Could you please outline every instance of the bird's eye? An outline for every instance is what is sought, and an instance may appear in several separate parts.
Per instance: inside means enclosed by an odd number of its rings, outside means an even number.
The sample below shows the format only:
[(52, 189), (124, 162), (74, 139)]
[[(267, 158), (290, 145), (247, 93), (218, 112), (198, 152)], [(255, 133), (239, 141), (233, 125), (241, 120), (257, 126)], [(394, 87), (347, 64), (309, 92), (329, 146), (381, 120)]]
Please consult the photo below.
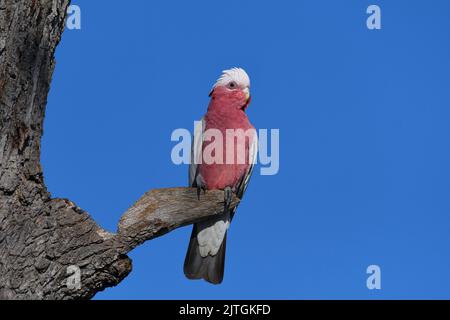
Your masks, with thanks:
[(234, 81), (231, 81), (230, 83), (229, 81), (228, 88), (233, 89), (234, 89), (238, 86), (237, 85)]

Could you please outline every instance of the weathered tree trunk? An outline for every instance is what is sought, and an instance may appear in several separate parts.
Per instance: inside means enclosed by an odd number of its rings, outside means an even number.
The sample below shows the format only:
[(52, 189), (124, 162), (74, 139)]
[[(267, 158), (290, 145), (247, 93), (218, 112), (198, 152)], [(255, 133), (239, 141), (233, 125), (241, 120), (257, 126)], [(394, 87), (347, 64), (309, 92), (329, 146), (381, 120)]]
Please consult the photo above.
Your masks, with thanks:
[[(47, 96), (54, 67), (54, 52), (64, 28), (65, 12), (70, 0), (0, 0), (0, 299), (71, 299), (90, 298), (97, 292), (120, 282), (131, 270), (131, 262), (126, 253), (145, 241), (161, 235), (178, 227), (192, 223), (223, 210), (223, 191), (210, 191), (198, 201), (195, 189), (181, 188), (155, 190), (146, 194), (131, 208), (124, 215), (119, 223), (118, 232), (114, 234), (107, 232), (97, 225), (89, 215), (69, 200), (51, 198), (44, 184), (42, 169), (40, 165), (40, 146)], [(75, 266), (81, 269), (81, 288), (67, 287), (68, 266)], [(238, 205), (238, 199), (234, 199), (232, 206)]]

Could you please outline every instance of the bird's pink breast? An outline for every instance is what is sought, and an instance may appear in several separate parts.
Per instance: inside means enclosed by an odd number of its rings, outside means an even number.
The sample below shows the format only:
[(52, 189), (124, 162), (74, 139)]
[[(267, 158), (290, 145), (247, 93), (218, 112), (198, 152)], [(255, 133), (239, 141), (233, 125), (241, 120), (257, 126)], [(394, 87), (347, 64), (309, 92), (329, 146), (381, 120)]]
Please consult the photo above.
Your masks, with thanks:
[[(226, 151), (227, 145), (226, 140), (226, 129), (241, 129), (245, 131), (254, 128), (249, 121), (247, 115), (241, 110), (222, 108), (217, 108), (217, 106), (211, 105), (205, 117), (205, 130), (212, 129), (218, 129), (222, 134), (223, 138), (223, 164), (217, 163), (209, 164), (203, 163), (199, 165), (199, 172), (204, 180), (208, 189), (223, 189), (228, 186), (232, 187), (236, 185), (247, 171), (249, 167), (249, 151), (252, 139), (244, 139), (245, 147), (239, 144), (239, 139), (235, 140), (234, 146), (228, 146), (234, 148), (235, 156), (241, 150), (245, 149), (245, 164), (239, 164), (235, 161), (231, 164), (226, 164)], [(212, 101), (211, 104), (217, 103), (226, 103), (226, 101)], [(207, 146), (210, 142), (204, 142), (203, 149)]]

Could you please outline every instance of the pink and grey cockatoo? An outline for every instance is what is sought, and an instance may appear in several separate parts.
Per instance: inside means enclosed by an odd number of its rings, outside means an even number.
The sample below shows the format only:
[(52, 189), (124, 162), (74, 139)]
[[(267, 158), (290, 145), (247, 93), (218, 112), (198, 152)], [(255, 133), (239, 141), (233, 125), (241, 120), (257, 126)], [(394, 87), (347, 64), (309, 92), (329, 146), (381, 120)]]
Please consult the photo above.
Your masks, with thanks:
[[(188, 279), (203, 279), (214, 284), (219, 284), (223, 281), (227, 230), (234, 215), (236, 208), (229, 210), (228, 206), (233, 192), (241, 199), (248, 185), (255, 161), (257, 150), (257, 139), (256, 134), (248, 136), (242, 140), (238, 138), (232, 146), (234, 155), (246, 157), (244, 162), (233, 159), (232, 163), (225, 159), (227, 145), (225, 137), (227, 129), (241, 129), (246, 132), (255, 131), (245, 112), (251, 100), (250, 91), (250, 78), (242, 68), (233, 68), (224, 71), (214, 85), (210, 94), (210, 101), (207, 112), (201, 122), (200, 129), (196, 128), (192, 145), (191, 162), (189, 170), (189, 186), (197, 187), (198, 191), (203, 190), (221, 189), (225, 191), (224, 211), (216, 216), (195, 224), (192, 233), (184, 265), (184, 273)], [(224, 159), (223, 163), (195, 162), (194, 157), (202, 156), (204, 150), (213, 139), (205, 139), (205, 131), (211, 129), (219, 130), (223, 136), (223, 153)], [(244, 150), (246, 155), (238, 154)]]

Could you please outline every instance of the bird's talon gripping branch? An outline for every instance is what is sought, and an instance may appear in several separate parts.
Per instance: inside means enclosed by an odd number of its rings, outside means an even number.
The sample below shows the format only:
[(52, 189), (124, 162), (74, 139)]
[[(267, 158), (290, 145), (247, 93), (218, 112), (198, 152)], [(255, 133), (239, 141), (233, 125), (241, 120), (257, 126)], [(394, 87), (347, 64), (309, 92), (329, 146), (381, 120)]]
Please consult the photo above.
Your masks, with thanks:
[(203, 190), (203, 194), (206, 194), (206, 187), (204, 186), (201, 186), (197, 187), (197, 196), (199, 201), (200, 199), (200, 195), (202, 190)]
[(200, 194), (203, 189), (203, 194), (207, 194), (206, 193), (207, 186), (206, 183), (203, 178), (200, 174), (198, 174), (195, 179), (195, 184), (197, 188), (197, 196), (199, 201), (200, 199)]
[(232, 188), (228, 186), (224, 190), (224, 204), (226, 210), (230, 205), (232, 200), (233, 193)]

